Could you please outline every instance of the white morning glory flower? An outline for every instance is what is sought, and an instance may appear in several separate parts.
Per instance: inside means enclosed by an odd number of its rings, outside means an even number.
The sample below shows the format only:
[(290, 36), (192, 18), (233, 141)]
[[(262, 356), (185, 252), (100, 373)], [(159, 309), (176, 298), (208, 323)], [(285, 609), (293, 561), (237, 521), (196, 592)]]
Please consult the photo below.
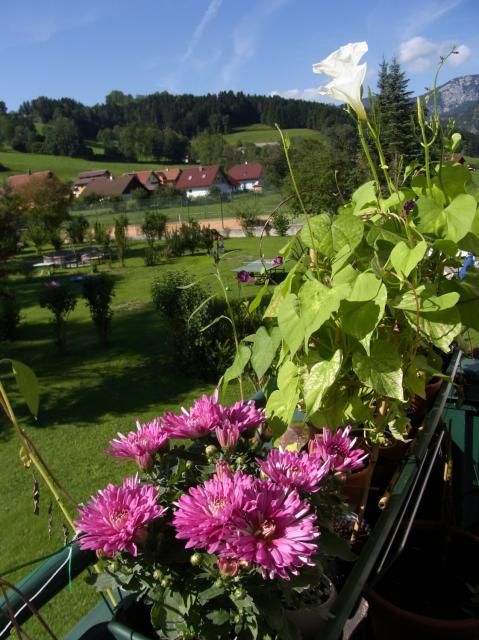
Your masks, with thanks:
[(359, 60), (368, 50), (367, 42), (358, 42), (350, 43), (339, 48), (322, 61), (313, 65), (313, 72), (330, 76), (334, 79), (328, 84), (319, 88), (319, 93), (348, 104), (354, 109), (360, 119), (367, 120), (367, 115), (361, 100), (361, 87), (366, 74), (367, 64), (358, 65)]

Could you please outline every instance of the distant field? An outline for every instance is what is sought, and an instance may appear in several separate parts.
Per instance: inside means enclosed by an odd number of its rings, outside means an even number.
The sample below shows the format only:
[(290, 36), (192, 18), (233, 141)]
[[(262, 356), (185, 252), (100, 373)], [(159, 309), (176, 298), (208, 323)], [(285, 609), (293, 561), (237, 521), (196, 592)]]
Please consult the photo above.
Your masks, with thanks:
[[(254, 211), (259, 217), (264, 218), (270, 215), (278, 206), (282, 199), (281, 192), (266, 192), (257, 194), (249, 193), (235, 195), (232, 199), (221, 204), (216, 202), (203, 204), (192, 202), (189, 206), (183, 205), (172, 207), (156, 208), (153, 203), (145, 203), (145, 209), (139, 210), (127, 209), (126, 214), (130, 224), (142, 224), (145, 216), (145, 210), (154, 210), (165, 214), (170, 222), (183, 222), (189, 220), (221, 219), (222, 212), (224, 219), (236, 219), (239, 211)], [(113, 225), (120, 212), (113, 212), (110, 208), (88, 208), (88, 209), (70, 211), (74, 215), (81, 214), (87, 218), (92, 226), (98, 220), (104, 224)], [(281, 211), (293, 217), (290, 205), (286, 204), (281, 207)]]
[[(227, 142), (231, 144), (238, 143), (238, 141), (259, 144), (257, 143), (279, 142), (281, 137), (275, 128), (260, 124), (256, 124), (243, 128), (234, 129), (232, 133), (224, 136)], [(309, 129), (299, 129), (284, 129), (283, 133), (291, 138), (298, 137), (316, 138), (321, 140), (322, 136), (320, 132)]]
[(105, 161), (101, 155), (97, 155), (94, 160), (87, 160), (76, 158), (38, 154), (24, 153), (12, 151), (0, 151), (0, 163), (8, 168), (8, 172), (0, 172), (0, 184), (7, 175), (45, 170), (50, 170), (61, 179), (65, 181), (73, 181), (80, 172), (96, 169), (109, 169), (115, 177), (127, 172), (163, 168), (167, 166), (178, 166), (166, 163), (142, 162), (135, 163), (131, 162), (119, 162)]

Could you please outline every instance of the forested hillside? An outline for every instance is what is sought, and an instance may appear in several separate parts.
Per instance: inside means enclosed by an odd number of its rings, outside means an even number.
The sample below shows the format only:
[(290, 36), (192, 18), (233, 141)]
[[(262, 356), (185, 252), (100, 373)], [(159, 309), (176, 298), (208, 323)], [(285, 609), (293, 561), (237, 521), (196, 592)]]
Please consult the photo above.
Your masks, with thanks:
[(55, 99), (40, 97), (23, 103), (17, 112), (9, 112), (6, 105), (0, 101), (0, 145), (7, 145), (15, 150), (66, 156), (88, 156), (94, 144), (100, 145), (108, 158), (130, 160), (167, 158), (173, 161), (181, 160), (187, 153), (190, 141), (203, 132), (214, 134), (230, 134), (233, 130), (256, 124), (277, 125), (283, 128), (307, 128), (321, 132), (335, 125), (348, 123), (348, 117), (341, 108), (314, 102), (245, 94), (228, 91), (204, 96), (174, 95), (165, 92), (135, 97), (113, 90), (101, 105), (87, 106), (69, 98)]

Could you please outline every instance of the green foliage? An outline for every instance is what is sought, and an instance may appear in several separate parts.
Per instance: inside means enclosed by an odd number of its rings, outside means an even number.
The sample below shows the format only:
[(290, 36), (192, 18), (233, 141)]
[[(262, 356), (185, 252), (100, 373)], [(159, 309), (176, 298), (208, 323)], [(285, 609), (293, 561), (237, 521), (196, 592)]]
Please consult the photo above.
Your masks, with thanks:
[(94, 225), (94, 238), (97, 243), (104, 247), (108, 247), (111, 241), (111, 237), (109, 231), (105, 225), (98, 221), (96, 221)]
[[(345, 199), (349, 198), (354, 190), (359, 184), (364, 175), (355, 155), (325, 141), (307, 140), (300, 140), (292, 142), (291, 155), (296, 183), (306, 210), (308, 214), (314, 215), (323, 211), (334, 212)], [(293, 210), (300, 215), (303, 211), (296, 197), (291, 177), (285, 179), (284, 188), (286, 194), (295, 196), (291, 203)]]
[(20, 314), (15, 295), (10, 291), (8, 289), (0, 288), (0, 341), (7, 340), (14, 340), (17, 336), (17, 331), (20, 320)]
[(409, 81), (400, 67), (398, 62), (395, 58), (389, 63), (383, 59), (380, 67), (378, 83), (379, 93), (377, 97), (377, 126), (380, 133), (382, 146), (387, 163), (390, 164), (396, 182), (403, 166), (419, 155), (413, 129), (414, 102), (410, 100), (413, 93), (407, 89)]
[[(184, 272), (169, 272), (152, 283), (152, 297), (154, 305), (168, 324), (174, 343), (174, 352), (172, 356), (175, 362), (180, 362), (185, 371), (209, 379), (216, 379), (230, 364), (234, 355), (233, 334), (225, 301), (212, 296), (208, 290), (199, 284), (192, 284), (190, 276)], [(242, 301), (235, 300), (230, 303), (238, 333), (243, 336), (251, 333), (259, 322), (261, 310), (251, 313)]]
[(66, 156), (73, 157), (82, 155), (85, 151), (78, 128), (71, 119), (64, 117), (56, 117), (53, 121), (46, 129), (45, 138), (42, 151), (47, 154)]
[(128, 225), (128, 218), (123, 214), (116, 218), (114, 227), (115, 235), (115, 242), (119, 259), (122, 267), (124, 267), (125, 263), (125, 255), (128, 244), (128, 237), (127, 233)]
[(254, 228), (262, 225), (261, 221), (258, 217), (258, 215), (254, 208), (250, 208), (249, 206), (239, 206), (241, 205), (235, 207), (235, 215), (236, 219), (240, 224), (243, 231), (247, 237), (252, 237), (254, 234)]
[(22, 209), (21, 202), (18, 196), (9, 189), (5, 188), (0, 191), (0, 262), (3, 262), (16, 253), (17, 243), (17, 235), (20, 228), (22, 217)]
[(150, 247), (154, 246), (155, 241), (159, 241), (163, 236), (166, 230), (167, 220), (167, 216), (157, 212), (146, 211), (145, 214), (145, 218), (141, 228), (146, 240)]
[(282, 236), (286, 235), (290, 225), (290, 217), (285, 213), (280, 210), (275, 212), (271, 219), (271, 224), (273, 228), (277, 233), (278, 235)]
[[(231, 379), (252, 368), (258, 377), (275, 378), (277, 387), (269, 393), (266, 408), (276, 438), (286, 430), (298, 405), (313, 425), (337, 427), (346, 424), (359, 424), (373, 443), (382, 440), (386, 432), (402, 438), (408, 422), (407, 410), (419, 387), (438, 368), (435, 350), (447, 353), (461, 332), (479, 327), (470, 302), (479, 295), (479, 279), (473, 269), (462, 280), (444, 275), (457, 273), (462, 261), (459, 251), (476, 249), (479, 238), (478, 193), (470, 173), (464, 166), (453, 161), (432, 162), (430, 150), (442, 133), (437, 115), (426, 121), (420, 104), (417, 118), (425, 150), (425, 166), (411, 165), (398, 189), (394, 185), (396, 167), (381, 166), (372, 175), (383, 174), (389, 192), (375, 180), (362, 183), (344, 205), (331, 190), (333, 180), (325, 146), (310, 142), (291, 149), (294, 176), (307, 211), (320, 214), (309, 216), (297, 237), (310, 253), (299, 252), (286, 279), (277, 286), (266, 314), (268, 323), (240, 346), (235, 362), (226, 375)], [(370, 141), (381, 158), (381, 137), (370, 121)], [(456, 135), (442, 139), (444, 149), (455, 149), (460, 138)], [(296, 250), (290, 241), (282, 254), (291, 258)], [(319, 185), (315, 197), (310, 190), (313, 185)]]
[(61, 225), (69, 219), (68, 210), (72, 195), (68, 187), (55, 177), (56, 176), (30, 181), (18, 191), (23, 204), (27, 231), (31, 239), (38, 248), (47, 240), (54, 242), (58, 236)]
[(81, 244), (85, 241), (85, 237), (87, 232), (89, 228), (89, 223), (87, 219), (82, 215), (76, 215), (78, 216), (73, 216), (67, 225), (66, 230), (68, 235), (70, 239), (73, 244)]
[(191, 146), (191, 150), (194, 160), (205, 165), (218, 164), (222, 162), (223, 155), (225, 144), (223, 137), (220, 134), (204, 132), (192, 140)]
[(51, 282), (45, 284), (44, 288), (40, 291), (40, 306), (49, 310), (53, 315), (53, 319), (58, 348), (61, 353), (65, 352), (66, 344), (66, 338), (65, 325), (66, 317), (74, 310), (77, 300), (75, 293), (69, 285), (63, 285), (53, 279)]
[(103, 273), (99, 275), (85, 279), (83, 286), (83, 295), (89, 308), (91, 317), (96, 327), (102, 346), (107, 346), (111, 327), (111, 320), (113, 315), (112, 304), (114, 281), (112, 277), (107, 274)]

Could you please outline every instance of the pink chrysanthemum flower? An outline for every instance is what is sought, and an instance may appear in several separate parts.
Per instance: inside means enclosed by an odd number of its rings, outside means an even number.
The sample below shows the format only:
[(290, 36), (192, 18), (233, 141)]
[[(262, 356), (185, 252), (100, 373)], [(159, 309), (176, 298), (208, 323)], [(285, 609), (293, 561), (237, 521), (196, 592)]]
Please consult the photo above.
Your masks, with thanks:
[(218, 403), (218, 393), (217, 391), (211, 396), (204, 395), (194, 403), (189, 412), (182, 407), (182, 413), (178, 416), (170, 412), (165, 413), (163, 417), (163, 425), (169, 431), (172, 438), (187, 439), (191, 439), (205, 436), (212, 432), (215, 428), (221, 424), (220, 413), (220, 407)]
[(225, 528), (229, 522), (234, 508), (243, 504), (245, 490), (254, 483), (254, 479), (238, 470), (235, 474), (222, 474), (221, 477), (215, 476), (200, 486), (191, 488), (187, 494), (182, 495), (176, 504), (178, 508), (173, 517), (173, 523), (177, 531), (177, 539), (187, 539), (186, 548), (206, 548), (209, 553), (214, 553), (224, 545), (225, 535)]
[(236, 445), (240, 435), (239, 427), (235, 424), (223, 424), (215, 429), (215, 433), (218, 441), (220, 445), (223, 450), (233, 449)]
[(316, 515), (309, 513), (310, 506), (300, 498), (297, 492), (282, 488), (268, 480), (256, 480), (253, 486), (247, 492), (247, 501), (239, 508), (234, 509), (230, 519), (225, 551), (220, 551), (220, 557), (235, 558), (258, 566), (264, 578), (272, 579), (278, 576), (288, 581), (290, 574), (298, 575), (298, 569), (305, 565), (312, 565), (311, 556), (317, 552), (317, 545), (314, 541), (319, 535), (319, 531), (315, 523)]
[(268, 454), (266, 460), (257, 460), (258, 465), (263, 473), (280, 486), (295, 489), (299, 492), (313, 493), (318, 491), (321, 481), (329, 470), (329, 462), (318, 458), (311, 457), (305, 452), (294, 452), (284, 451), (281, 449), (272, 449)]
[(309, 443), (309, 452), (311, 456), (329, 462), (329, 468), (331, 472), (350, 472), (363, 467), (368, 454), (365, 450), (354, 448), (357, 438), (349, 439), (349, 434), (351, 430), (351, 426), (347, 426), (344, 430), (340, 428), (333, 432), (326, 428)]
[(258, 409), (253, 401), (244, 402), (239, 401), (230, 407), (219, 406), (221, 424), (215, 430), (216, 436), (220, 445), (223, 449), (234, 448), (239, 438), (240, 433), (249, 428), (258, 426), (265, 422), (266, 418), (263, 409)]
[(110, 484), (91, 498), (87, 504), (79, 508), (80, 518), (74, 522), (79, 534), (79, 542), (81, 549), (88, 549), (101, 552), (108, 557), (112, 557), (118, 552), (125, 551), (136, 557), (138, 551), (137, 545), (145, 536), (145, 528), (148, 523), (162, 516), (165, 509), (157, 504), (158, 492), (154, 486), (142, 484), (137, 475), (125, 479), (120, 487)]
[(171, 436), (166, 428), (162, 426), (159, 418), (155, 418), (152, 422), (142, 425), (137, 420), (137, 431), (129, 432), (126, 436), (118, 432), (118, 438), (110, 441), (110, 448), (105, 451), (108, 455), (122, 458), (135, 460), (141, 469), (148, 470), (151, 468), (156, 452), (165, 446)]
[(247, 402), (239, 401), (230, 407), (226, 407), (220, 406), (221, 425), (226, 426), (229, 424), (237, 426), (240, 432), (252, 427), (256, 427), (265, 422), (266, 419), (265, 414), (263, 409), (257, 408), (253, 400)]

